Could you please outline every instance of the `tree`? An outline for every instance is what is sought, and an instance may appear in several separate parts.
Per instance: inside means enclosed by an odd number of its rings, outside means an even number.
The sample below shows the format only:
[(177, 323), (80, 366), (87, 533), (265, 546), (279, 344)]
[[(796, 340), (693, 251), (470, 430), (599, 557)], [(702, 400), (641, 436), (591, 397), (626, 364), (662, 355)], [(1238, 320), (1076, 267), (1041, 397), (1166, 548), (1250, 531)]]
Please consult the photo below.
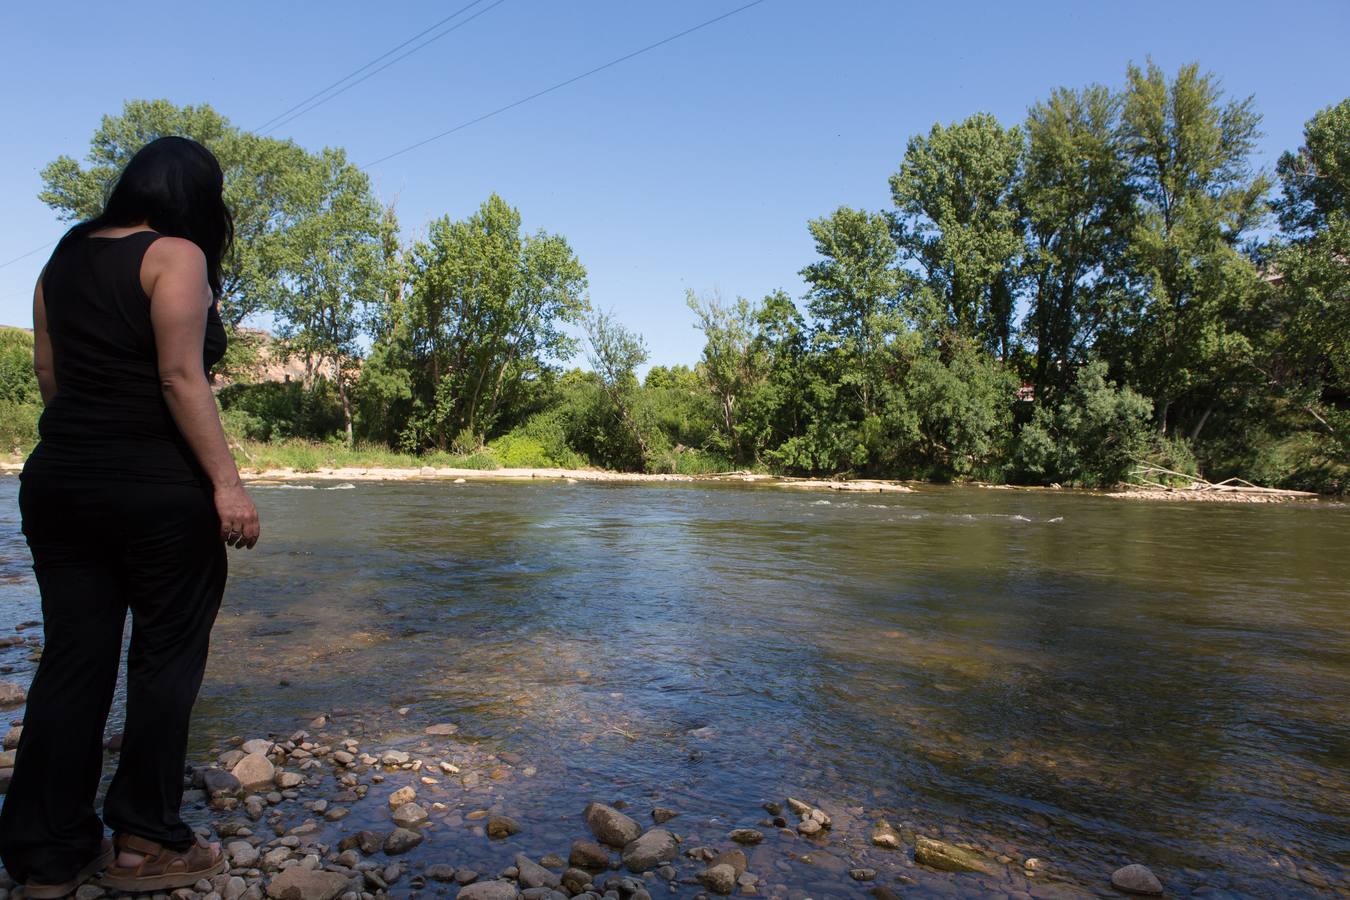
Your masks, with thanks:
[[(894, 404), (897, 414), (893, 432), (913, 436), (914, 445), (909, 452), (916, 473), (929, 477), (1000, 477), (1006, 440), (1012, 429), (1012, 412), (1018, 381), (1010, 370), (974, 340), (959, 337), (939, 350), (931, 347), (902, 348), (901, 395)], [(898, 448), (900, 460), (908, 448)]]
[(290, 225), (308, 163), (308, 154), (292, 142), (258, 136), (238, 129), (208, 105), (178, 107), (166, 100), (128, 101), (119, 116), (105, 116), (91, 139), (86, 168), (64, 154), (46, 166), (41, 174), (45, 186), (38, 197), (66, 221), (83, 220), (98, 214), (116, 176), (137, 150), (152, 140), (169, 135), (187, 136), (203, 144), (215, 154), (225, 174), (225, 201), (234, 214), (235, 240), (233, 251), (223, 264), (222, 316), (232, 328), (251, 315), (271, 308), (281, 290), (277, 256), (283, 232)]
[(974, 340), (1006, 358), (1011, 350), (1013, 308), (1023, 229), (1012, 197), (1023, 155), (1023, 136), (1019, 127), (1004, 129), (992, 115), (981, 113), (949, 126), (934, 125), (927, 136), (914, 136), (909, 142), (899, 171), (889, 179), (896, 211), (891, 220), (894, 239), (904, 259), (917, 265), (924, 280), (911, 294), (911, 311), (921, 331), (937, 342), (948, 331)]
[(1275, 255), (1274, 266), (1279, 303), (1278, 320), (1282, 355), (1322, 387), (1332, 388), (1344, 396), (1350, 392), (1350, 98), (1317, 113), (1305, 126), (1305, 144), (1295, 152), (1283, 154), (1277, 167), (1283, 190), (1276, 207), (1287, 239)]
[(607, 313), (596, 311), (585, 318), (584, 327), (588, 342), (587, 356), (616, 419), (631, 438), (636, 451), (636, 463), (640, 470), (648, 470), (652, 459), (651, 447), (638, 417), (638, 385), (636, 369), (648, 360), (648, 352), (641, 336), (629, 330)]
[(273, 258), (279, 276), (274, 307), (285, 352), (305, 360), (307, 385), (319, 373), (330, 376), (338, 392), (348, 444), (353, 442), (353, 414), (350, 388), (359, 367), (359, 342), (368, 309), (378, 303), (386, 286), (384, 243), (392, 223), (372, 195), (368, 177), (348, 161), (342, 150), (326, 149), (308, 161), (297, 186), (288, 226), (280, 235)]
[(1117, 315), (1122, 296), (1123, 254), (1135, 203), (1128, 182), (1129, 169), (1118, 130), (1121, 99), (1103, 86), (1093, 86), (1080, 90), (1056, 89), (1048, 100), (1032, 107), (1026, 120), (1027, 148), (1023, 174), (1016, 192), (1028, 232), (1025, 269), (1030, 288), (1029, 307), (1023, 329), (1035, 344), (1035, 381), (1038, 397), (1051, 400), (1074, 383), (1076, 367), (1087, 359), (1099, 330)]
[(717, 293), (701, 298), (691, 289), (686, 293), (686, 302), (697, 318), (696, 327), (703, 332), (705, 339), (699, 372), (710, 388), (717, 402), (729, 453), (735, 463), (743, 461), (747, 457), (740, 431), (741, 406), (747, 393), (753, 388), (758, 376), (755, 355), (753, 351), (754, 308), (743, 298), (738, 298), (734, 304), (726, 304)]
[(904, 329), (899, 310), (900, 278), (895, 266), (897, 251), (884, 216), (842, 206), (831, 215), (807, 223), (821, 259), (803, 268), (800, 273), (809, 286), (808, 307), (816, 326), (816, 340), (823, 349), (839, 353), (856, 391), (861, 419), (875, 416), (879, 377), (879, 353), (889, 338)]
[(1125, 335), (1115, 335), (1116, 343), (1125, 345), (1126, 364), (1133, 383), (1155, 400), (1157, 425), (1161, 434), (1189, 425), (1189, 438), (1196, 440), (1213, 410), (1242, 381), (1251, 347), (1240, 326), (1250, 315), (1259, 284), (1255, 268), (1242, 252), (1243, 238), (1263, 216), (1267, 181), (1251, 173), (1248, 160), (1260, 123), (1250, 98), (1224, 103), (1218, 79), (1192, 65), (1182, 66), (1171, 83), (1151, 60), (1145, 69), (1130, 65), (1120, 133), (1133, 168), (1131, 182), (1140, 204), (1127, 252), (1135, 294)]
[(408, 341), (414, 380), (415, 412), (404, 441), (414, 447), (480, 444), (491, 428), (508, 391), (535, 372), (576, 353), (576, 341), (565, 332), (564, 325), (578, 322), (588, 308), (585, 270), (563, 237), (542, 232), (522, 237), (520, 213), (494, 193), (469, 219), (453, 222), (447, 216), (431, 224), (427, 240), (416, 243), (411, 252), (410, 295), (407, 302)]
[(1056, 403), (1038, 405), (1031, 421), (1019, 432), (1015, 453), (1017, 462), (1023, 473), (1043, 482), (1066, 482), (1091, 487), (1113, 484), (1124, 479), (1131, 466), (1149, 447), (1149, 425), (1152, 403), (1126, 386), (1118, 386), (1106, 378), (1107, 365), (1095, 359), (1079, 369), (1071, 389)]

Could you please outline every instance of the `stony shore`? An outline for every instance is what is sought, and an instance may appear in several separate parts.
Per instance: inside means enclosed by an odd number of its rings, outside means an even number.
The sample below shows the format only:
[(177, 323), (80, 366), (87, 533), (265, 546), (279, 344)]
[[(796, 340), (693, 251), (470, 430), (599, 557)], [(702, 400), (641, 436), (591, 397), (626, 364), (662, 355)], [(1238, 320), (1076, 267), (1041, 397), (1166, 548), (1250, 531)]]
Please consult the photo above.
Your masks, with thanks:
[[(947, 895), (1037, 898), (1092, 896), (1096, 893), (1062, 879), (1051, 861), (1022, 857), (1011, 847), (984, 846), (921, 832), (915, 823), (868, 816), (862, 808), (837, 807), (789, 796), (767, 800), (738, 822), (698, 816), (656, 801), (639, 808), (618, 798), (599, 799), (547, 822), (533, 821), (492, 799), (494, 785), (535, 776), (536, 766), (508, 751), (489, 752), (458, 738), (455, 723), (433, 723), (396, 748), (345, 737), (326, 714), (289, 735), (231, 740), (185, 772), (184, 816), (205, 839), (221, 842), (229, 870), (177, 891), (154, 894), (150, 900), (373, 900), (388, 897), (456, 896), (465, 900), (649, 900), (656, 895), (707, 900), (720, 895), (761, 896), (783, 900), (833, 896), (893, 898), (912, 888), (934, 888)], [(1159, 894), (1163, 887), (1146, 867), (1135, 865), (1104, 873), (1102, 885), (1139, 894)], [(115, 896), (93, 881), (81, 887), (76, 900)], [(0, 871), (0, 900), (23, 895)], [(9, 766), (21, 726), (15, 725), (3, 741)], [(570, 836), (559, 843), (556, 825), (558, 819), (572, 823)], [(0, 771), (0, 786), (8, 782), (9, 770)]]

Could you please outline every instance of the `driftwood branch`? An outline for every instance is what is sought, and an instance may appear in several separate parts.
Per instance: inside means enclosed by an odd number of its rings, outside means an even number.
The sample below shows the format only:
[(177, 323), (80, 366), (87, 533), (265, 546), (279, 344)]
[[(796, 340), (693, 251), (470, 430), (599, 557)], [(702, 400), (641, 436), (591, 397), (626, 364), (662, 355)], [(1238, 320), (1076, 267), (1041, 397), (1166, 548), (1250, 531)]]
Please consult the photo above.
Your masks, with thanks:
[[(1262, 487), (1237, 477), (1230, 478), (1218, 483), (1212, 483), (1202, 478), (1141, 461), (1136, 460), (1136, 467), (1130, 474), (1129, 486), (1173, 493), (1204, 493), (1208, 492), (1269, 497), (1302, 498), (1314, 498), (1318, 495), (1312, 492)], [(1169, 483), (1163, 478), (1180, 480), (1182, 484)]]

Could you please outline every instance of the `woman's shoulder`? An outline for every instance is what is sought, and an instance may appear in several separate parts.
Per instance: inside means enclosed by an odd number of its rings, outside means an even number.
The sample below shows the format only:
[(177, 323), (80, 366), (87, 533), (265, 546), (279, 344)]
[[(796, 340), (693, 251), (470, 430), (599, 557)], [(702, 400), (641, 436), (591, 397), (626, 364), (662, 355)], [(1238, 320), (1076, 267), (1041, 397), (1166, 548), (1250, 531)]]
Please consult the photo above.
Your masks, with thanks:
[(189, 239), (148, 232), (146, 234), (157, 234), (146, 250), (146, 261), (153, 260), (165, 264), (189, 265), (196, 264), (205, 267), (205, 256), (200, 247)]

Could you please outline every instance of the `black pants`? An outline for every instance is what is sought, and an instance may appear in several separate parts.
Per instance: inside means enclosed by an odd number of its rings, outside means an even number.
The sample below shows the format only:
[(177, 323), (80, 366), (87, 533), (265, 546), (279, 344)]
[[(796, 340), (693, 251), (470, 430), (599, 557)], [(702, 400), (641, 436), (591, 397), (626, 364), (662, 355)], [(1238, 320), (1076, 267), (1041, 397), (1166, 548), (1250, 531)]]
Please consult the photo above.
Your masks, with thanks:
[(102, 808), (107, 827), (183, 850), (194, 837), (179, 815), (190, 713), (202, 681), (211, 631), (222, 597), (228, 565), (210, 492), (192, 485), (80, 481), (29, 474), (20, 488), (20, 507), (42, 601), (45, 641), (41, 660), (30, 689), (12, 780), (0, 814), (0, 859), (15, 880), (53, 883), (67, 880), (98, 853), (104, 828), (93, 807), (103, 765), (103, 734), (117, 679), (127, 608), (133, 620), (127, 667), (126, 719), (119, 763)]

